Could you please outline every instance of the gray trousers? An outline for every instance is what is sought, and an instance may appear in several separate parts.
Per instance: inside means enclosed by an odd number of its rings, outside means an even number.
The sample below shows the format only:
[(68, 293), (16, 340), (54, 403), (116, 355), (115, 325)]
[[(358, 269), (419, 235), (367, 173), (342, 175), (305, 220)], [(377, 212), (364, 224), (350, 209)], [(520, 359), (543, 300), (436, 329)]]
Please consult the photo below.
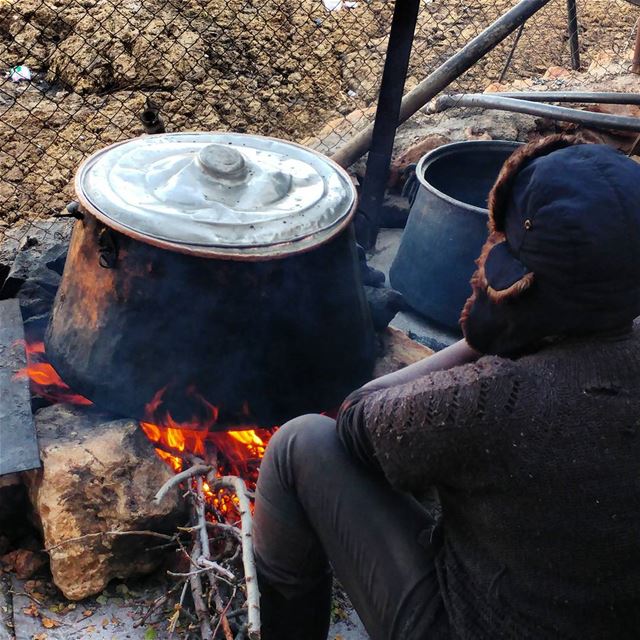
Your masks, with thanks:
[(411, 496), (397, 492), (381, 477), (375, 475), (354, 461), (342, 445), (337, 435), (334, 420), (318, 415), (307, 415), (293, 420), (282, 427), (271, 440), (261, 466), (256, 499), (254, 541), (259, 573), (285, 597), (292, 598), (309, 592), (332, 569), (348, 594), (372, 640), (418, 640), (449, 637), (448, 625), (434, 563), (436, 550), (430, 541), (434, 523), (427, 511)]

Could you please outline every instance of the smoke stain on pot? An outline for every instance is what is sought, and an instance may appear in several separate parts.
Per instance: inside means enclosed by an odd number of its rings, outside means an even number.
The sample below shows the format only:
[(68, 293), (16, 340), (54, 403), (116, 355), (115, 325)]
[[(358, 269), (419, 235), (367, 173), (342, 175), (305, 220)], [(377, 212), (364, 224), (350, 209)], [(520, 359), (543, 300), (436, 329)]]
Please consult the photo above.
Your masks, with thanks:
[[(241, 233), (244, 245), (235, 256), (225, 255), (223, 246), (212, 246), (206, 255), (193, 255), (191, 245), (183, 244), (173, 250), (148, 233), (157, 221), (127, 214), (147, 231), (126, 230), (117, 220), (117, 211), (101, 212), (91, 205), (74, 233), (69, 258), (45, 340), (51, 363), (73, 389), (114, 413), (145, 420), (148, 400), (168, 384), (173, 389), (197, 388), (206, 400), (235, 414), (249, 398), (257, 426), (271, 427), (297, 415), (335, 406), (346, 394), (369, 378), (375, 353), (369, 310), (362, 290), (355, 241), (347, 224), (354, 211), (352, 184), (325, 158), (286, 143), (247, 136), (231, 136), (242, 141), (241, 153), (249, 153), (249, 145), (257, 145), (257, 159), (278, 157), (270, 149), (291, 146), (325, 181), (344, 179), (344, 192), (337, 198), (311, 202), (312, 209), (294, 206), (287, 218), (277, 214), (273, 221), (295, 229), (274, 236), (278, 241), (292, 232), (291, 241), (283, 245), (259, 244), (266, 238), (263, 220), (275, 215), (270, 207), (301, 195), (282, 190), (282, 184), (295, 184), (294, 178), (280, 179), (266, 191), (264, 211), (250, 212), (250, 233), (244, 221), (236, 230), (234, 220), (247, 212), (229, 213), (230, 247)], [(106, 223), (115, 225), (111, 230), (118, 257), (112, 269), (99, 266), (99, 236)], [(77, 178), (81, 196), (86, 172), (101, 171), (99, 163), (113, 153), (127, 159), (123, 144), (89, 159)], [(221, 170), (216, 145), (196, 147), (196, 165), (203, 164), (199, 157), (205, 152), (207, 172), (213, 174)], [(190, 149), (200, 138), (197, 134), (168, 135), (165, 144)], [(306, 238), (307, 249), (300, 253), (295, 238), (299, 225), (316, 231)], [(173, 419), (180, 423), (190, 420), (189, 409), (172, 407)], [(341, 223), (327, 231), (324, 226), (336, 218)], [(161, 139), (154, 137), (153, 149), (162, 149)], [(186, 214), (183, 226), (190, 227), (192, 219)], [(133, 151), (145, 141), (131, 141)], [(254, 251), (265, 252), (258, 260)]]

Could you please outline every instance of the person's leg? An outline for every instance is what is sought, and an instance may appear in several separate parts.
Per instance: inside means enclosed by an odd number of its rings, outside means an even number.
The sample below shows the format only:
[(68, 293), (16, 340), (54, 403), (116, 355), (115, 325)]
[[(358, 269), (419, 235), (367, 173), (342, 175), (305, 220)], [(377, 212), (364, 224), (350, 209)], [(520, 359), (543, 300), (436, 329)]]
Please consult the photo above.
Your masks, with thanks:
[[(255, 509), (255, 550), (260, 576), (286, 598), (294, 598), (301, 602), (327, 578), (329, 560), (338, 578), (347, 592), (373, 640), (405, 640), (444, 637), (448, 627), (434, 566), (434, 550), (428, 542), (433, 520), (413, 497), (395, 491), (381, 478), (376, 477), (354, 461), (343, 448), (337, 436), (334, 421), (326, 417), (311, 415), (290, 421), (272, 438), (261, 466)], [(307, 637), (301, 629), (299, 638)]]

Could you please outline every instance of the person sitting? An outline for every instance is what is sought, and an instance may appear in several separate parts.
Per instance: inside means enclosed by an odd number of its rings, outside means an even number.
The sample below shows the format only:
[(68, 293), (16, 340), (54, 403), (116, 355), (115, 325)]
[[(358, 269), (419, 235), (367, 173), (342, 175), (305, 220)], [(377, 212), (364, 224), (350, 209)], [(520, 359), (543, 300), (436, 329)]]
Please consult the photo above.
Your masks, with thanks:
[[(364, 385), (345, 400), (335, 421), (318, 415), (301, 416), (284, 425), (271, 440), (262, 464), (256, 494), (254, 542), (261, 594), (264, 640), (325, 640), (329, 625), (332, 568), (373, 640), (413, 640), (429, 638), (620, 639), (640, 637), (640, 326), (633, 320), (640, 315), (640, 165), (605, 145), (587, 144), (567, 136), (554, 136), (520, 147), (506, 162), (489, 196), (489, 233), (472, 280), (472, 293), (461, 314), (464, 340), (418, 363)], [(440, 509), (427, 508), (435, 491)]]

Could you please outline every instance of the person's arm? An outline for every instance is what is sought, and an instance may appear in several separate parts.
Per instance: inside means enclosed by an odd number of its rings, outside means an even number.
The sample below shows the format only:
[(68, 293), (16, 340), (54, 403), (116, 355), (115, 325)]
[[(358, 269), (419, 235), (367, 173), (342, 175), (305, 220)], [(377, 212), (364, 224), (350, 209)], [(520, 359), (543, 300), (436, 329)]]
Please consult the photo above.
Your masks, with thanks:
[(397, 371), (372, 380), (353, 392), (343, 401), (338, 414), (336, 423), (339, 436), (343, 444), (354, 457), (374, 471), (381, 472), (380, 467), (375, 457), (369, 434), (366, 429), (363, 413), (364, 404), (362, 400), (372, 394), (393, 387), (406, 384), (432, 373), (448, 369), (475, 361), (482, 355), (470, 347), (464, 339), (430, 356)]
[(393, 372), (372, 380), (355, 390), (345, 398), (339, 411), (342, 413), (356, 403), (373, 392), (404, 384), (423, 377), (431, 373), (448, 369), (475, 361), (483, 355), (475, 350), (463, 339), (451, 345), (436, 353), (397, 371)]
[(383, 473), (392, 485), (401, 490), (418, 491), (434, 481), (454, 477), (457, 470), (495, 455), (495, 441), (501, 420), (512, 411), (522, 380), (522, 372), (518, 364), (510, 360), (493, 357), (450, 369), (437, 371), (406, 383), (371, 392), (341, 410), (337, 420), (337, 430), (342, 443), (352, 456), (374, 472)]
[(404, 368), (371, 381), (362, 386), (361, 390), (378, 390), (406, 383), (415, 380), (433, 372), (444, 370), (476, 361), (483, 355), (473, 348), (463, 339), (438, 352)]

